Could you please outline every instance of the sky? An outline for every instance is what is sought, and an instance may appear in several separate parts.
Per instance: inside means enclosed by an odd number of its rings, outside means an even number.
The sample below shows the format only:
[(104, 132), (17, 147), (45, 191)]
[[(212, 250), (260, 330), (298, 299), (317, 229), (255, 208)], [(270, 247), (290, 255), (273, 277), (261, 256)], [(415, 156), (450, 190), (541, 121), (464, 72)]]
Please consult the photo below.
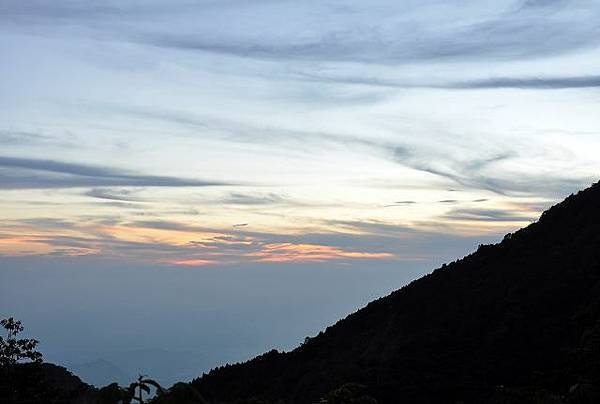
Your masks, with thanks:
[[(0, 239), (0, 316), (16, 315), (45, 342), (46, 355), (57, 362), (78, 364), (107, 358), (127, 373), (125, 358), (191, 352), (199, 357), (177, 376), (190, 377), (224, 361), (242, 360), (272, 347), (288, 349), (377, 296), (381, 296), (442, 264), (534, 221), (545, 208), (598, 180), (600, 144), (600, 4), (593, 0), (406, 0), (400, 1), (148, 0), (142, 1), (0, 0)], [(177, 346), (169, 346), (161, 328), (144, 308), (171, 322), (167, 334), (177, 336)]]

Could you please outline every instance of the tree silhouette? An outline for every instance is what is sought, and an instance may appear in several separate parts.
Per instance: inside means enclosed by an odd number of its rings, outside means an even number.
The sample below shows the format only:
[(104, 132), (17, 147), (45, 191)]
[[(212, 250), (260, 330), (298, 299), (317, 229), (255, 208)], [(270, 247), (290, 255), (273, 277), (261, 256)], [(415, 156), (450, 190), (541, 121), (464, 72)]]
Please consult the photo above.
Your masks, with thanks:
[(207, 402), (195, 388), (189, 384), (180, 382), (175, 384), (165, 392), (159, 392), (155, 398), (150, 402), (153, 404), (207, 404)]
[(0, 336), (0, 366), (5, 367), (12, 366), (23, 361), (28, 360), (35, 363), (40, 363), (43, 361), (41, 353), (36, 350), (39, 341), (35, 339), (17, 339), (17, 335), (22, 332), (24, 328), (21, 322), (17, 321), (11, 316), (10, 318), (1, 320), (0, 325), (6, 330), (7, 334), (6, 339)]
[[(134, 393), (132, 399), (140, 403), (144, 403), (144, 399), (143, 394), (144, 392), (150, 395), (150, 386), (154, 387), (158, 393), (164, 392), (163, 388), (155, 381), (147, 378), (143, 375), (139, 375), (138, 380), (130, 385), (129, 389)], [(138, 391), (136, 397), (135, 393), (136, 388)]]
[(96, 404), (113, 404), (118, 403), (127, 404), (131, 403), (135, 392), (133, 388), (127, 389), (119, 386), (118, 383), (113, 383), (104, 387), (99, 390), (96, 399)]
[(328, 393), (325, 398), (320, 401), (321, 403), (334, 404), (377, 404), (377, 400), (365, 394), (366, 388), (364, 385), (354, 383), (347, 383)]
[(18, 334), (22, 332), (24, 328), (21, 322), (11, 318), (1, 320), (0, 324), (7, 332), (6, 338), (0, 336), (0, 375), (2, 375), (0, 382), (0, 401), (4, 400), (10, 403), (15, 401), (16, 388), (15, 387), (15, 378), (19, 378), (14, 374), (16, 370), (16, 365), (27, 361), (37, 364), (42, 363), (42, 354), (36, 350), (39, 341), (32, 339), (17, 339)]

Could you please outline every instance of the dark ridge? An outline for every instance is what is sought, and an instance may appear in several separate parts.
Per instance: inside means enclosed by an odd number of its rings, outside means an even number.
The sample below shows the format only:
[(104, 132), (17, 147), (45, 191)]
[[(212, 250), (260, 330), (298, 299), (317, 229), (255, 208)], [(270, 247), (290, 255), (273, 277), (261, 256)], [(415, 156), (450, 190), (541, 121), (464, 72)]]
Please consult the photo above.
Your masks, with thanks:
[(0, 403), (37, 404), (45, 403), (62, 404), (95, 404), (97, 389), (85, 383), (79, 378), (63, 367), (48, 363), (27, 363), (9, 367), (0, 368)]
[(539, 221), (505, 237), (502, 242), (494, 245), (481, 245), (476, 252), (442, 267), (383, 298), (376, 300), (332, 326), (289, 353), (269, 352), (242, 364), (228, 365), (216, 369), (191, 382), (209, 401), (215, 403), (313, 403), (347, 383), (356, 383), (365, 386), (366, 394), (381, 403), (489, 403), (574, 402), (574, 395), (584, 396), (593, 402), (600, 402), (594, 386), (600, 386), (600, 185), (596, 184), (544, 212)]

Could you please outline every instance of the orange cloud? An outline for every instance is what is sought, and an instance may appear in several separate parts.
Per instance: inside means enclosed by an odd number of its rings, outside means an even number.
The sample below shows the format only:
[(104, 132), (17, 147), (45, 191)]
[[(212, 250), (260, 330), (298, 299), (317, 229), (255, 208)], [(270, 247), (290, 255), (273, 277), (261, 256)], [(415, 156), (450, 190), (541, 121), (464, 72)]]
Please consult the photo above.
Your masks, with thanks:
[(42, 254), (52, 252), (52, 247), (43, 244), (32, 242), (30, 238), (24, 237), (9, 237), (11, 238), (0, 239), (0, 254), (11, 256), (38, 254)]
[(92, 247), (54, 246), (49, 242), (47, 242), (44, 236), (36, 235), (38, 236), (18, 237), (12, 237), (4, 239), (0, 239), (0, 254), (8, 256), (45, 255), (43, 254), (59, 254), (65, 256), (80, 256), (100, 253), (99, 250)]
[(395, 257), (390, 253), (376, 253), (353, 251), (349, 251), (336, 247), (312, 244), (274, 243), (270, 243), (261, 246), (260, 250), (252, 252), (242, 253), (234, 257), (229, 255), (216, 253), (210, 253), (208, 258), (196, 258), (180, 259), (168, 262), (171, 264), (186, 266), (202, 266), (241, 262), (241, 261), (250, 262), (287, 263), (322, 262), (344, 259), (387, 259)]
[(218, 264), (218, 262), (213, 260), (203, 259), (182, 259), (184, 260), (179, 260), (171, 262), (171, 264), (174, 264), (180, 266), (202, 266), (213, 265)]
[(394, 254), (388, 253), (377, 253), (349, 251), (336, 247), (322, 245), (308, 244), (278, 243), (265, 244), (262, 250), (258, 252), (248, 254), (249, 257), (257, 258), (261, 262), (316, 262), (343, 259), (375, 259), (392, 258)]
[(75, 226), (57, 231), (53, 228), (36, 228), (29, 226), (7, 229), (13, 232), (0, 241), (0, 255), (28, 255), (55, 254), (72, 256), (96, 254), (114, 258), (136, 259), (147, 262), (162, 263), (181, 266), (200, 266), (234, 264), (249, 262), (291, 263), (314, 262), (323, 262), (335, 260), (368, 259), (389, 259), (394, 257), (392, 253), (348, 250), (341, 247), (317, 244), (270, 241), (268, 236), (261, 236), (238, 234), (201, 229), (183, 226), (163, 229), (116, 225), (108, 226), (93, 223)]

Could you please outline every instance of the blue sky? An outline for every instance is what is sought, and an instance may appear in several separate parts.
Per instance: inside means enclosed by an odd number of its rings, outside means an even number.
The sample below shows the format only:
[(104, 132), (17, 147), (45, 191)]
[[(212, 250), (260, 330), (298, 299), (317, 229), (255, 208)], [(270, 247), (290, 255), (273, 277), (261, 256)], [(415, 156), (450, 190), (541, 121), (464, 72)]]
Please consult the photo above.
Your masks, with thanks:
[[(535, 220), (541, 211), (563, 197), (596, 181), (599, 165), (600, 7), (596, 1), (529, 0), (471, 1), (163, 1), (4, 1), (0, 2), (0, 269), (2, 305), (27, 320), (46, 318), (48, 304), (57, 305), (50, 316), (60, 323), (80, 300), (68, 300), (60, 285), (75, 276), (70, 291), (89, 290), (101, 310), (101, 297), (115, 299), (110, 284), (96, 288), (75, 270), (88, 266), (92, 277), (110, 273), (114, 282), (130, 283), (132, 274), (113, 268), (146, 268), (149, 278), (184, 272), (201, 290), (208, 276), (222, 276), (233, 289), (246, 286), (276, 300), (278, 286), (307, 304), (297, 332), (306, 334), (444, 262)], [(293, 346), (297, 339), (276, 332), (291, 323), (264, 322), (267, 332), (252, 346), (222, 360), (242, 359), (270, 345)], [(306, 290), (321, 272), (326, 286), (376, 279), (364, 288), (336, 289), (327, 302), (317, 304)], [(266, 269), (276, 279), (293, 270), (303, 287), (285, 289), (283, 280), (266, 291), (246, 279)], [(81, 319), (59, 334), (37, 327), (57, 360), (69, 356), (60, 349), (71, 329), (86, 323)], [(178, 286), (149, 282), (147, 293), (172, 295), (162, 310), (177, 310)], [(27, 307), (13, 303), (30, 282), (53, 286), (33, 296)], [(75, 362), (105, 355), (81, 350), (67, 359)], [(132, 293), (123, 304), (129, 308), (152, 300)], [(228, 295), (235, 304), (261, 310), (241, 294)], [(200, 333), (183, 326), (175, 331), (190, 343)], [(121, 322), (112, 304), (102, 314)], [(196, 306), (220, 304), (199, 295)], [(146, 344), (150, 348), (164, 348), (157, 339)], [(95, 341), (105, 353), (112, 346)], [(337, 308), (324, 312), (323, 303)], [(202, 350), (219, 350), (209, 343)], [(218, 322), (210, 328), (219, 335)]]

